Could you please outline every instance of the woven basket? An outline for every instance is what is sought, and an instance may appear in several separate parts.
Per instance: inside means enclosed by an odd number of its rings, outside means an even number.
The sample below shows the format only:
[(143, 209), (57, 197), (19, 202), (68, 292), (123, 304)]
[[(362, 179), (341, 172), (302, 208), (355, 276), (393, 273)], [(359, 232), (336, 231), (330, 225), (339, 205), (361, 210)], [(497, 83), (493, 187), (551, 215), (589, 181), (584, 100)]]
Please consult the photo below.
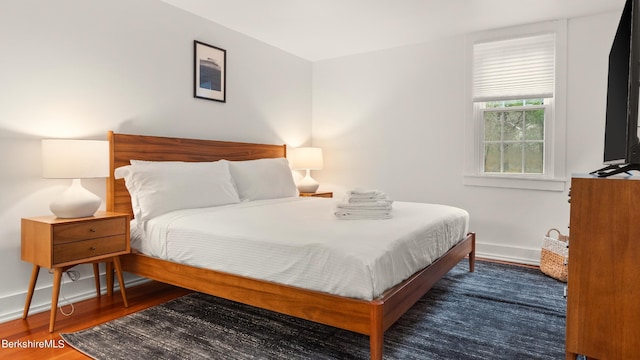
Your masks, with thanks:
[[(560, 281), (567, 282), (568, 274), (568, 243), (569, 237), (563, 234), (558, 230), (552, 227), (544, 237), (541, 252), (540, 269), (545, 274)], [(557, 239), (550, 236), (552, 232), (557, 232)]]

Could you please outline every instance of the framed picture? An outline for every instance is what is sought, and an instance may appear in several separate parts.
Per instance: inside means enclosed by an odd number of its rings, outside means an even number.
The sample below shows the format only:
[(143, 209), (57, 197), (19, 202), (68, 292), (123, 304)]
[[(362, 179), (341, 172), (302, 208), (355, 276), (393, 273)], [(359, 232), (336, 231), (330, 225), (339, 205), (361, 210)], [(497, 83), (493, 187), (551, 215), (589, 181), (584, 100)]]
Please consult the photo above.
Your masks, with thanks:
[(224, 102), (226, 101), (226, 50), (197, 41), (194, 41), (194, 97), (210, 100)]

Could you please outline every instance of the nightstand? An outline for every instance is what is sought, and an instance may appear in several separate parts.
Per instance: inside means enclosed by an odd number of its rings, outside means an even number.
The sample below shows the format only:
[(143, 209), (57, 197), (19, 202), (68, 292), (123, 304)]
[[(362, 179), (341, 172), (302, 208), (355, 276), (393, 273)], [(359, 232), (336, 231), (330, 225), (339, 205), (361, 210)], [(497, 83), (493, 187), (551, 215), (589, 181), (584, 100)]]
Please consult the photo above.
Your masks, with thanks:
[(298, 194), (302, 197), (317, 197), (332, 198), (333, 196), (333, 192), (318, 192), (314, 193), (300, 193)]
[(113, 262), (119, 283), (124, 306), (128, 305), (119, 256), (130, 252), (129, 215), (125, 214), (99, 211), (91, 217), (66, 219), (53, 216), (45, 216), (30, 218), (23, 218), (21, 222), (21, 259), (34, 264), (23, 314), (23, 320), (27, 317), (39, 273), (40, 267), (45, 267), (53, 270), (53, 285), (49, 332), (53, 332), (61, 283), (62, 273), (75, 265), (89, 263), (93, 263), (96, 280), (96, 291), (100, 294), (98, 262)]

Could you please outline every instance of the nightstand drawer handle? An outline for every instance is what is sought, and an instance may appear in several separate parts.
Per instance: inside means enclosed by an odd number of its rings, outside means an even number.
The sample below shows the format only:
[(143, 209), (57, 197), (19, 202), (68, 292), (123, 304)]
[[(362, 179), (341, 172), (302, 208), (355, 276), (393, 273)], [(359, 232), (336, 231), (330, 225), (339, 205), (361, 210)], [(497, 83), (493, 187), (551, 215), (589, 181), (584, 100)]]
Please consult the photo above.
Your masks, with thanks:
[(96, 229), (92, 228), (90, 228), (89, 231), (93, 233), (97, 232), (96, 231)]
[(93, 246), (89, 248), (91, 249), (90, 250), (94, 251), (97, 249), (95, 248), (97, 247)]

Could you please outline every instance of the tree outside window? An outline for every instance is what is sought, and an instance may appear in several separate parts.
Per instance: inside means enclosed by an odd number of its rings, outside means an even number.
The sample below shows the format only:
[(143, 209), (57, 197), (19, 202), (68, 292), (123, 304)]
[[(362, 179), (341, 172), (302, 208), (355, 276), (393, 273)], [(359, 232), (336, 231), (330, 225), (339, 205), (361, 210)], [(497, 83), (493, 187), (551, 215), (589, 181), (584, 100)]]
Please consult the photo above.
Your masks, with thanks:
[(483, 143), (483, 172), (488, 173), (525, 174), (544, 174), (545, 128), (545, 108), (544, 99), (526, 99), (524, 100), (512, 100), (485, 102), (481, 110), (484, 130)]

